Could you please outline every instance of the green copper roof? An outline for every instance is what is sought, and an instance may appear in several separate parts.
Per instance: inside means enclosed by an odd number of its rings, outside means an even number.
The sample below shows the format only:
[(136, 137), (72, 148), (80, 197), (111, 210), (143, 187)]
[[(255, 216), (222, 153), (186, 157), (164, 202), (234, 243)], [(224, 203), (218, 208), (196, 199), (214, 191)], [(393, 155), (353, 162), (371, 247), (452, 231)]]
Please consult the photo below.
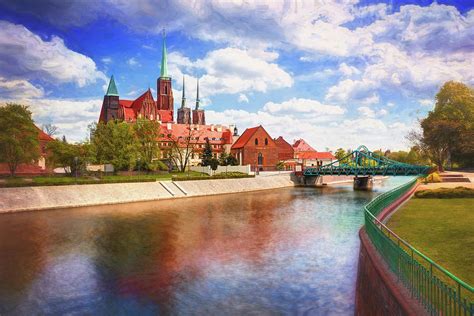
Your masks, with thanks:
[(113, 74), (110, 79), (110, 80), (106, 94), (106, 96), (119, 96), (118, 92), (114, 79)]
[(168, 77), (167, 66), (167, 52), (166, 47), (165, 38), (163, 35), (163, 42), (162, 53), (161, 66), (161, 70), (160, 77)]

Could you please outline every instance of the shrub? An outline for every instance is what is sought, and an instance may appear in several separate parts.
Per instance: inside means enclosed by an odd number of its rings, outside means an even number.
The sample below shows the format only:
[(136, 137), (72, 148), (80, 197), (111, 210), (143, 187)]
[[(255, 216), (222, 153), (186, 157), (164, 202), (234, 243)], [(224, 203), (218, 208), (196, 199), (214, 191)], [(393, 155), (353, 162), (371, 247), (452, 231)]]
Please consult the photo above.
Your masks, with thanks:
[(442, 188), (430, 190), (426, 190), (418, 191), (414, 194), (416, 198), (437, 198), (441, 199), (452, 198), (474, 198), (474, 189), (463, 187), (457, 187), (455, 188)]
[(441, 179), (441, 178), (437, 172), (433, 172), (427, 176), (422, 180), (424, 183), (437, 183), (442, 182)]

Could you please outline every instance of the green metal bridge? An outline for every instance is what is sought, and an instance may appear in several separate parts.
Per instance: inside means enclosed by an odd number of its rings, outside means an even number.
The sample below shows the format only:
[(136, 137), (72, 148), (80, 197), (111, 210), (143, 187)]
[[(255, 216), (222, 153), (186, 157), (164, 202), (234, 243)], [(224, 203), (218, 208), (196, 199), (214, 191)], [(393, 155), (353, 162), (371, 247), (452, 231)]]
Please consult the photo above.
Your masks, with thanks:
[(306, 177), (315, 177), (325, 175), (345, 176), (352, 175), (359, 177), (380, 175), (387, 176), (398, 176), (421, 175), (426, 174), (430, 171), (430, 166), (423, 166), (413, 165), (392, 160), (378, 154), (372, 152), (364, 145), (360, 146), (354, 151), (342, 158), (332, 163), (316, 167), (305, 168), (303, 175)]

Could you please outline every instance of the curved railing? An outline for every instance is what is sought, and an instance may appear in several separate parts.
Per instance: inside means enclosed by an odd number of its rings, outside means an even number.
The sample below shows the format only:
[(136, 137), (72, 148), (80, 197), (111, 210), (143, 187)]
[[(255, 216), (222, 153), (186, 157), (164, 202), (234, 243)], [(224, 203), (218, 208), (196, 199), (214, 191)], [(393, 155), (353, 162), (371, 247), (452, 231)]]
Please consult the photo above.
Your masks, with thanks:
[(410, 292), (412, 296), (419, 301), (431, 315), (467, 315), (474, 316), (474, 288), (461, 280), (439, 265), (398, 236), (380, 221), (377, 217), (384, 209), (410, 190), (416, 184), (417, 178), (378, 196), (365, 206), (365, 228), (370, 239), (391, 270), (395, 273), (398, 279)]

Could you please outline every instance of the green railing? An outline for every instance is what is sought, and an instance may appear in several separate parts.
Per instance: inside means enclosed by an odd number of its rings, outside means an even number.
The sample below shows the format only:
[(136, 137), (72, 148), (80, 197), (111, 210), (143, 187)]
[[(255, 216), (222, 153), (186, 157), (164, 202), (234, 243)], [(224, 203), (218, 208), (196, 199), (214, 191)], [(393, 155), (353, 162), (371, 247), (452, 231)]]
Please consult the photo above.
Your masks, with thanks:
[(414, 298), (418, 300), (431, 315), (465, 315), (474, 316), (474, 288), (461, 280), (416, 249), (398, 236), (381, 222), (377, 217), (384, 209), (411, 189), (416, 184), (417, 178), (409, 182), (380, 195), (365, 206), (365, 225), (366, 231), (371, 241), (390, 268), (395, 274), (400, 282), (406, 287)]

